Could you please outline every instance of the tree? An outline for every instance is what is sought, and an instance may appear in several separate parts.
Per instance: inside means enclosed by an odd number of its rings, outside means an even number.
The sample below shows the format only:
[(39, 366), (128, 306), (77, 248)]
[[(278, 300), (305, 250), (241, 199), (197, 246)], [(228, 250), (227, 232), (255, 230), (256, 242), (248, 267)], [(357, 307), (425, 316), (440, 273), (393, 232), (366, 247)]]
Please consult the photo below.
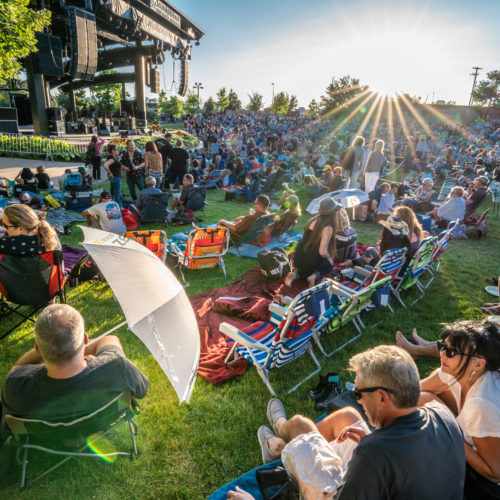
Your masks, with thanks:
[(288, 112), (289, 106), (289, 99), (288, 95), (284, 92), (279, 92), (275, 97), (271, 107), (272, 111), (276, 113), (277, 114), (285, 114)]
[(164, 113), (168, 116), (175, 118), (179, 118), (183, 113), (183, 104), (181, 100), (176, 96), (172, 95), (169, 99), (163, 102), (160, 109), (162, 113)]
[[(120, 108), (120, 101), (122, 97), (122, 86), (119, 82), (115, 84), (108, 84), (98, 85), (90, 88), (91, 98), (97, 111), (109, 111), (118, 112)], [(104, 70), (98, 74), (112, 74), (118, 71), (111, 69), (109, 70)]]
[(226, 109), (236, 111), (242, 108), (242, 104), (241, 101), (236, 93), (236, 92), (231, 89), (228, 95), (229, 104), (228, 105)]
[[(90, 109), (89, 102), (86, 98), (85, 90), (80, 90), (75, 92), (76, 110), (78, 116), (85, 115), (89, 115)], [(59, 93), (54, 96), (55, 105), (59, 107), (63, 107), (68, 113), (72, 112), (69, 94)]]
[(288, 108), (287, 112), (290, 113), (297, 109), (298, 105), (298, 100), (296, 95), (290, 95), (286, 94), (288, 101)]
[(480, 81), (473, 93), (473, 101), (481, 105), (500, 107), (500, 70), (495, 70), (487, 73), (487, 80)]
[(333, 79), (326, 89), (326, 95), (321, 96), (320, 111), (324, 114), (337, 109), (355, 96), (361, 92), (367, 89), (367, 86), (361, 86), (358, 79), (353, 78), (348, 75), (337, 79)]
[(320, 112), (320, 106), (318, 102), (314, 99), (312, 99), (307, 110), (307, 114), (313, 117), (315, 117), (319, 116)]
[(250, 100), (248, 106), (247, 104), (247, 109), (251, 111), (259, 111), (263, 106), (263, 95), (259, 93), (255, 92), (250, 93), (252, 94), (248, 94), (248, 96)]
[(212, 113), (215, 111), (216, 105), (216, 104), (212, 97), (209, 97), (205, 103), (203, 108), (203, 112), (206, 114)]
[(31, 53), (37, 51), (35, 33), (41, 31), (50, 24), (51, 12), (45, 9), (36, 11), (28, 7), (30, 0), (3, 0), (0, 11), (0, 84), (5, 83), (7, 79), (15, 78), (22, 68), (20, 59), (26, 57)]
[(197, 94), (192, 93), (190, 94), (189, 94), (184, 104), (184, 108), (185, 112), (192, 115), (198, 113), (200, 110), (200, 102), (198, 97)]
[(217, 93), (217, 105), (219, 108), (219, 112), (224, 112), (227, 107), (228, 107), (229, 103), (229, 96), (227, 95), (225, 87), (222, 87)]

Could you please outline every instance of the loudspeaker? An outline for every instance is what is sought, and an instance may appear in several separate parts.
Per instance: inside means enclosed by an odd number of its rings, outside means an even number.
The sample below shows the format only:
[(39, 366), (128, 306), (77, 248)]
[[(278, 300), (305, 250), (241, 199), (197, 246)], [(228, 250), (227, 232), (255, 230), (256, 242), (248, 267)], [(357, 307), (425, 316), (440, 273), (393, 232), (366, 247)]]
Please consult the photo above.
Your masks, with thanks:
[(51, 107), (47, 108), (47, 117), (49, 121), (62, 121), (63, 119), (63, 108), (57, 107)]
[(93, 80), (97, 67), (97, 36), (95, 14), (76, 7), (67, 7), (68, 22), (71, 51), (70, 68), (69, 73), (73, 79), (80, 79), (89, 81)]
[(17, 109), (14, 107), (0, 107), (0, 120), (4, 121), (5, 120), (10, 121), (12, 120), (17, 121), (18, 119)]
[(37, 41), (38, 52), (32, 54), (32, 60), (34, 73), (47, 76), (60, 77), (64, 76), (64, 71), (62, 57), (62, 48), (61, 37), (50, 35), (40, 32), (35, 34)]
[(14, 98), (15, 107), (16, 107), (18, 115), (18, 121), (19, 125), (28, 125), (33, 123), (31, 105), (29, 98), (25, 95), (15, 95)]
[(145, 74), (144, 75), (145, 85), (149, 87), (151, 84), (151, 65), (149, 61), (145, 60), (144, 63), (144, 70)]
[(157, 69), (151, 68), (150, 75), (150, 89), (152, 93), (156, 93), (156, 94), (160, 93), (160, 71)]
[(60, 136), (65, 134), (65, 126), (64, 121), (60, 120), (49, 120), (48, 125), (49, 130), (49, 134), (55, 136)]
[(181, 59), (181, 65), (180, 82), (178, 90), (178, 94), (183, 97), (187, 94), (188, 87), (188, 83), (189, 75), (188, 76), (189, 68), (189, 61), (186, 59)]
[(5, 133), (15, 134), (19, 134), (18, 122), (17, 117), (17, 108), (3, 107), (0, 110), (0, 132)]
[(121, 113), (126, 113), (131, 116), (135, 116), (137, 113), (138, 106), (137, 105), (137, 100), (121, 100)]

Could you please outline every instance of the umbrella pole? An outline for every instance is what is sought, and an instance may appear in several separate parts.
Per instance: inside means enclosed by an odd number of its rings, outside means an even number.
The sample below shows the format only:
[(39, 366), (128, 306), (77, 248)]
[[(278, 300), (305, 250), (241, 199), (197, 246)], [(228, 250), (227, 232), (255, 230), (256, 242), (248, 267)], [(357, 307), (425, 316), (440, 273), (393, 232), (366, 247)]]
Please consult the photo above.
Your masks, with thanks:
[(123, 321), (123, 322), (117, 325), (96, 338), (90, 339), (88, 344), (86, 345), (90, 345), (92, 344), (103, 337), (112, 333), (117, 330), (123, 326), (127, 324), (127, 321)]

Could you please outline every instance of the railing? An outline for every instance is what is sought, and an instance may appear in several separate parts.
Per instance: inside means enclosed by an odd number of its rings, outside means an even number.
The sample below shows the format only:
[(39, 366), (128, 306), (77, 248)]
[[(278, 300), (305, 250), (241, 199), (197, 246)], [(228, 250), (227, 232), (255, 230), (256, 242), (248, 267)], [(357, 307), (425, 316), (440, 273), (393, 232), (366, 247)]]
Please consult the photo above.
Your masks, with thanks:
[(87, 151), (87, 142), (82, 142), (81, 138), (38, 137), (9, 134), (2, 134), (0, 137), (0, 156), (4, 153), (8, 153), (16, 155), (21, 155), (21, 157), (45, 157), (45, 161), (53, 160), (59, 157), (65, 158), (75, 159), (82, 156)]

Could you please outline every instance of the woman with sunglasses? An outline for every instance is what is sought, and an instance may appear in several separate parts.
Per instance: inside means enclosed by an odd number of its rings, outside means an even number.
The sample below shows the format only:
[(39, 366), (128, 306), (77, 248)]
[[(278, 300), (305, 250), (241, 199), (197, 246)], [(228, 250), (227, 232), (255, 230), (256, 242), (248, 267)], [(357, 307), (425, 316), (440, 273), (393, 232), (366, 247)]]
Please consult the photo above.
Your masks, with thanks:
[(5, 254), (18, 256), (33, 257), (55, 249), (60, 245), (55, 230), (46, 221), (39, 221), (38, 217), (34, 211), (29, 206), (20, 204), (14, 204), (5, 208), (1, 224), (6, 230), (8, 236), (0, 239), (0, 254)]
[(459, 321), (445, 326), (441, 334), (441, 340), (436, 343), (440, 354), (441, 367), (421, 382), (421, 396), (419, 404), (423, 404), (431, 400), (438, 400), (450, 408), (455, 414), (464, 436), (467, 467), (465, 494), (467, 498), (496, 499), (500, 498), (500, 330), (496, 325), (490, 322)]

